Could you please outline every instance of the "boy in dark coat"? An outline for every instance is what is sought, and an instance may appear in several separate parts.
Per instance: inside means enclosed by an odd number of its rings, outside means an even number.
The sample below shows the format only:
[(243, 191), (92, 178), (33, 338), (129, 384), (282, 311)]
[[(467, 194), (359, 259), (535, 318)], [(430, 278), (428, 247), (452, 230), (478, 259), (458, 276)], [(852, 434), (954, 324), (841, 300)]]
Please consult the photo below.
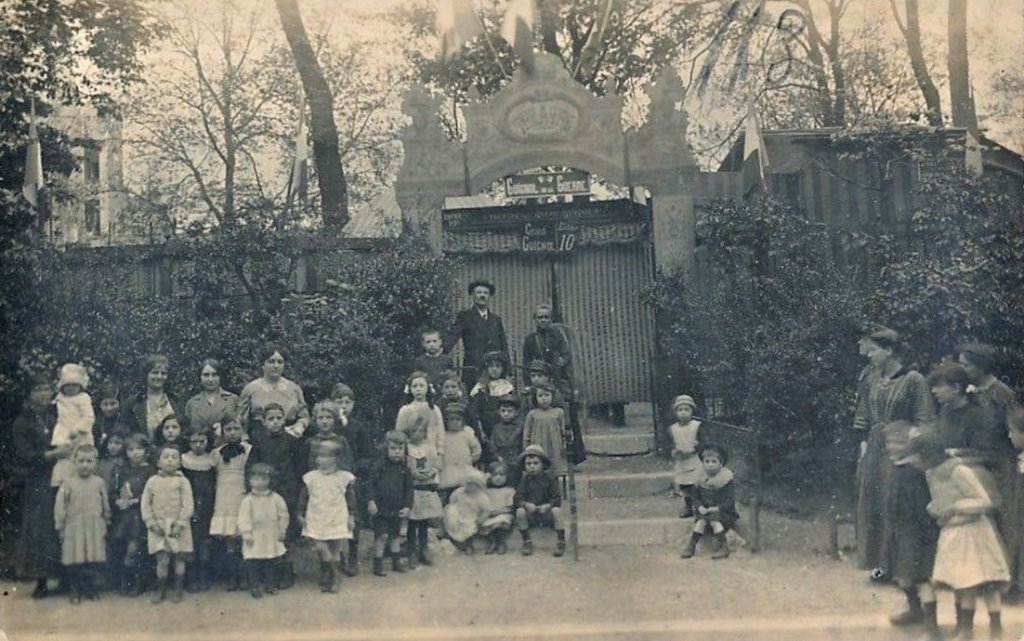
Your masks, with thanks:
[(508, 395), (499, 399), (498, 404), (499, 421), (493, 426), (490, 443), (494, 461), (501, 461), (507, 467), (509, 474), (509, 483), (514, 486), (518, 484), (520, 473), (519, 459), (522, 449), (522, 418), (519, 412), (519, 404), (514, 395)]
[(392, 569), (396, 572), (405, 572), (401, 557), (401, 526), (404, 519), (408, 518), (413, 503), (413, 479), (406, 461), (407, 438), (403, 432), (389, 431), (385, 436), (386, 455), (378, 458), (370, 471), (366, 485), (367, 497), (367, 510), (373, 521), (374, 537), (374, 554), (373, 573), (378, 576), (385, 576), (383, 565), (384, 552), (387, 546), (392, 557)]
[(353, 538), (348, 541), (348, 557), (346, 565), (346, 576), (357, 576), (359, 572), (358, 549), (361, 529), (369, 523), (369, 516), (365, 511), (367, 494), (366, 479), (377, 458), (373, 435), (368, 425), (353, 413), (356, 403), (356, 396), (351, 387), (344, 383), (337, 383), (332, 390), (331, 399), (338, 406), (339, 414), (338, 433), (347, 440), (354, 463), (353, 472), (356, 476), (355, 489), (359, 508), (355, 512), (357, 524), (353, 532)]
[(561, 507), (561, 494), (558, 480), (551, 471), (551, 462), (543, 448), (538, 445), (530, 445), (521, 453), (520, 460), (522, 475), (517, 486), (513, 502), (515, 510), (515, 521), (523, 540), (522, 554), (527, 557), (533, 553), (533, 545), (529, 530), (531, 526), (551, 525), (556, 529), (557, 543), (553, 556), (562, 557), (566, 550), (565, 531)]
[(441, 387), (447, 374), (456, 368), (451, 355), (444, 351), (443, 338), (442, 334), (439, 330), (432, 328), (421, 331), (421, 339), (424, 352), (415, 358), (410, 371), (421, 371), (428, 374), (430, 382), (435, 387), (435, 393), (440, 393)]
[[(263, 429), (256, 431), (252, 438), (253, 449), (250, 455), (248, 464), (265, 463), (270, 465), (274, 472), (274, 491), (282, 497), (291, 515), (297, 514), (298, 499), (301, 489), (301, 478), (306, 451), (301, 440), (285, 430), (286, 413), (282, 405), (272, 402), (264, 406)], [(292, 561), (286, 555), (278, 566), (277, 588), (288, 589), (294, 585), (294, 570)], [(286, 536), (288, 547), (300, 537), (300, 530), (297, 518), (292, 518), (289, 523)]]
[(720, 446), (708, 443), (701, 446), (698, 451), (704, 470), (704, 476), (694, 487), (693, 502), (696, 512), (694, 527), (689, 540), (681, 555), (682, 558), (691, 558), (694, 554), (698, 540), (709, 531), (713, 548), (712, 559), (723, 559), (728, 557), (730, 553), (726, 539), (726, 532), (734, 526), (739, 517), (735, 504), (735, 492), (734, 473), (724, 465), (728, 459), (727, 452)]

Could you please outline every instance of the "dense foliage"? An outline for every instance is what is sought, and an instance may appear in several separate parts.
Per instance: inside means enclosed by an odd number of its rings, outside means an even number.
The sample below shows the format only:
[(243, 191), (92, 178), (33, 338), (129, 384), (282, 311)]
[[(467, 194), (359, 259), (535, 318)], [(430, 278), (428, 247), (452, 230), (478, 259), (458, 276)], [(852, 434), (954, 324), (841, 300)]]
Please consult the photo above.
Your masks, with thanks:
[[(119, 250), (60, 253), (44, 250), (12, 252), (3, 272), (19, 277), (20, 291), (3, 301), (8, 310), (23, 319), (11, 341), (17, 347), (3, 365), (0, 397), (5, 413), (15, 409), (27, 374), (55, 375), (60, 362), (81, 361), (87, 365), (95, 382), (113, 380), (121, 386), (122, 398), (138, 390), (143, 380), (136, 367), (139, 359), (148, 353), (161, 352), (171, 358), (170, 391), (183, 398), (198, 392), (200, 361), (211, 356), (223, 361), (225, 387), (236, 391), (260, 373), (257, 348), (268, 340), (280, 341), (291, 349), (285, 375), (302, 385), (312, 401), (326, 396), (335, 382), (346, 381), (356, 390), (362, 410), (372, 418), (394, 411), (406, 365), (418, 347), (418, 330), (425, 324), (447, 323), (455, 278), (451, 261), (435, 254), (420, 237), (414, 236), (369, 250), (309, 247), (301, 255), (317, 264), (315, 272), (320, 285), (315, 293), (298, 294), (290, 284), (299, 244), (296, 238), (265, 238), (261, 244), (222, 237), (216, 250), (196, 240), (173, 246), (137, 251)], [(255, 290), (266, 293), (262, 301), (254, 300), (238, 282), (239, 272), (259, 283)], [(168, 274), (167, 265), (174, 264), (171, 281), (148, 286), (137, 281), (153, 273)]]
[(906, 226), (873, 224), (855, 233), (827, 229), (797, 204), (768, 197), (745, 203), (717, 203), (698, 213), (702, 284), (684, 287), (678, 274), (662, 274), (651, 292), (661, 321), (661, 347), (669, 367), (662, 398), (686, 389), (699, 395), (709, 410), (760, 428), (768, 464), (783, 473), (813, 461), (815, 470), (835, 459), (848, 462), (854, 451), (850, 431), (855, 377), (863, 363), (855, 344), (863, 328), (877, 322), (902, 332), (908, 347), (908, 361), (924, 371), (949, 355), (956, 344), (969, 339), (989, 342), (1001, 349), (1000, 375), (1019, 390), (1024, 382), (1024, 354), (1020, 342), (1024, 329), (1024, 214), (1019, 185), (996, 173), (977, 178), (963, 169), (962, 150), (931, 149), (885, 132), (861, 132), (833, 141), (846, 154), (878, 158), (891, 167), (896, 158), (923, 167), (915, 189), (915, 208)]

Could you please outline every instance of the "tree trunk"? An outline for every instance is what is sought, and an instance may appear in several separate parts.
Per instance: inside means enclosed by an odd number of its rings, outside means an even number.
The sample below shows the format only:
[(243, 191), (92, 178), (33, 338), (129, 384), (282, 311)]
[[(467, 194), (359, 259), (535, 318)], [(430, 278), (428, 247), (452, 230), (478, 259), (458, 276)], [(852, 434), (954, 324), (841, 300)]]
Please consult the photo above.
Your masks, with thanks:
[(954, 126), (963, 127), (976, 134), (978, 130), (978, 125), (974, 101), (970, 86), (967, 41), (967, 0), (949, 0), (948, 25), (948, 65), (952, 120)]
[(830, 24), (830, 39), (825, 48), (828, 55), (832, 73), (834, 86), (834, 95), (831, 112), (832, 126), (844, 126), (846, 122), (846, 84), (845, 71), (841, 57), (841, 37), (840, 30), (841, 12), (839, 3), (829, 2)]
[(919, 17), (918, 0), (905, 0), (906, 12), (906, 28), (904, 33), (908, 48), (908, 52), (916, 81), (921, 91), (925, 101), (928, 121), (931, 126), (942, 127), (942, 115), (940, 95), (929, 73), (922, 48)]
[(325, 226), (340, 230), (349, 221), (347, 185), (339, 150), (339, 136), (333, 113), (333, 97), (308, 38), (296, 0), (274, 0), (297, 67), (311, 112), (310, 130), (313, 138), (313, 153), (316, 166)]
[(557, 33), (559, 25), (559, 8), (557, 0), (542, 0), (539, 4), (539, 24), (543, 50), (556, 56), (562, 58), (562, 51), (557, 40)]

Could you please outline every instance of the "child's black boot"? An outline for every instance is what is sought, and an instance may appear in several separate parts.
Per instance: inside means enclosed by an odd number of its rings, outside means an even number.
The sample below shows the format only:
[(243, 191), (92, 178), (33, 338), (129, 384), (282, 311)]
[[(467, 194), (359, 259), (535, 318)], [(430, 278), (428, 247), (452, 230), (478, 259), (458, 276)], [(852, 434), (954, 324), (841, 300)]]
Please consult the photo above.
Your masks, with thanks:
[(295, 580), (295, 572), (293, 563), (289, 560), (282, 560), (277, 565), (277, 570), (275, 579), (277, 588), (282, 590), (286, 590), (294, 586)]
[(714, 560), (718, 560), (728, 558), (731, 554), (725, 532), (715, 535), (715, 548), (711, 558)]
[(278, 592), (282, 574), (281, 563), (272, 560), (261, 562), (261, 573), (263, 581), (263, 585), (264, 593), (268, 595), (272, 595)]
[(498, 530), (493, 530), (490, 534), (488, 538), (488, 545), (485, 551), (485, 555), (491, 555), (497, 553)]
[(906, 593), (907, 606), (906, 610), (890, 616), (890, 623), (895, 626), (904, 626), (917, 624), (923, 621), (924, 615), (920, 599), (917, 588), (908, 588), (903, 591)]
[(945, 641), (937, 622), (937, 603), (934, 601), (922, 603), (922, 610), (924, 614), (924, 625), (926, 634), (925, 641)]
[(507, 553), (507, 539), (511, 531), (509, 530), (499, 530), (496, 531), (497, 545), (496, 553), (500, 555), (503, 555)]
[(141, 581), (138, 568), (137, 566), (126, 566), (125, 571), (128, 585), (127, 588), (127, 593), (129, 597), (138, 597), (141, 593)]
[(262, 584), (262, 578), (260, 575), (259, 568), (256, 562), (248, 562), (246, 567), (249, 586), (251, 596), (256, 599), (260, 599), (263, 595)]
[(166, 577), (157, 577), (157, 590), (155, 595), (151, 599), (151, 603), (156, 604), (162, 603), (167, 598), (168, 578)]
[(330, 562), (325, 561), (321, 561), (320, 564), (319, 581), (319, 585), (321, 592), (328, 592), (330, 587), (331, 579), (331, 567)]
[(399, 573), (406, 573), (406, 568), (404, 562), (403, 555), (399, 552), (393, 552), (391, 556), (392, 556), (392, 571)]
[(373, 574), (380, 577), (385, 577), (386, 575), (383, 564), (384, 560), (382, 556), (374, 556), (373, 563)]
[(953, 641), (969, 641), (974, 638), (973, 631), (975, 609), (958, 608), (957, 625), (954, 631)]
[(560, 557), (564, 556), (566, 549), (565, 530), (557, 530), (556, 533), (557, 540), (556, 543), (556, 547), (553, 553), (553, 557)]
[(689, 540), (685, 545), (680, 555), (682, 559), (687, 559), (692, 558), (695, 554), (697, 544), (702, 534), (695, 532), (691, 532)]
[(339, 592), (342, 582), (342, 578), (344, 574), (343, 563), (340, 561), (336, 561), (331, 564), (330, 574), (331, 579), (328, 592), (333, 594)]
[(78, 568), (66, 567), (66, 578), (69, 590), (70, 598), (69, 596), (71, 604), (79, 604), (81, 601), (81, 593), (82, 591), (80, 574)]
[(354, 577), (359, 575), (359, 542), (355, 539), (350, 539), (348, 545), (348, 555), (346, 569), (346, 575), (350, 577)]
[(682, 498), (682, 507), (680, 512), (679, 517), (683, 519), (693, 517), (693, 511), (690, 496), (684, 492)]
[(433, 561), (428, 549), (428, 541), (429, 535), (428, 528), (423, 524), (418, 530), (417, 536), (418, 550), (418, 559), (420, 564), (428, 567), (433, 565)]
[(522, 548), (521, 552), (523, 556), (529, 556), (533, 554), (533, 543), (530, 534), (528, 530), (521, 530), (521, 535), (523, 542)]
[(1001, 611), (996, 611), (994, 612), (989, 612), (990, 623), (989, 626), (989, 635), (991, 640), (999, 640), (1003, 638), (1003, 629), (1001, 621)]
[(184, 578), (184, 573), (175, 576), (173, 592), (171, 596), (171, 601), (174, 603), (179, 603), (183, 600)]

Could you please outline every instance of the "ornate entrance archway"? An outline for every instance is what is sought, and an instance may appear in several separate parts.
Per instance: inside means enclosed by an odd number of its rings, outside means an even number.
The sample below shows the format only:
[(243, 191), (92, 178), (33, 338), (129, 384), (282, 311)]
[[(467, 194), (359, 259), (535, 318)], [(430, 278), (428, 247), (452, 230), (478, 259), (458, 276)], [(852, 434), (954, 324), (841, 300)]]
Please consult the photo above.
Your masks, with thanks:
[(441, 213), (446, 196), (473, 195), (502, 177), (529, 168), (546, 165), (563, 165), (599, 174), (622, 186), (644, 185), (653, 193), (652, 232), (656, 265), (668, 269), (682, 269), (686, 278), (694, 277), (695, 224), (693, 190), (698, 170), (685, 140), (686, 115), (675, 107), (686, 96), (677, 72), (667, 67), (654, 84), (645, 88), (651, 104), (647, 122), (636, 131), (623, 132), (621, 122), (622, 98), (616, 95), (595, 96), (573, 80), (559, 59), (543, 52), (537, 56), (535, 75), (529, 77), (519, 69), (512, 80), (487, 102), (467, 105), (464, 109), (467, 131), (466, 143), (447, 139), (436, 117), (442, 98), (430, 96), (423, 87), (415, 86), (403, 100), (403, 110), (414, 121), (402, 134), (405, 156), (396, 183), (396, 197), (406, 221), (426, 225), (436, 248), (442, 248)]

